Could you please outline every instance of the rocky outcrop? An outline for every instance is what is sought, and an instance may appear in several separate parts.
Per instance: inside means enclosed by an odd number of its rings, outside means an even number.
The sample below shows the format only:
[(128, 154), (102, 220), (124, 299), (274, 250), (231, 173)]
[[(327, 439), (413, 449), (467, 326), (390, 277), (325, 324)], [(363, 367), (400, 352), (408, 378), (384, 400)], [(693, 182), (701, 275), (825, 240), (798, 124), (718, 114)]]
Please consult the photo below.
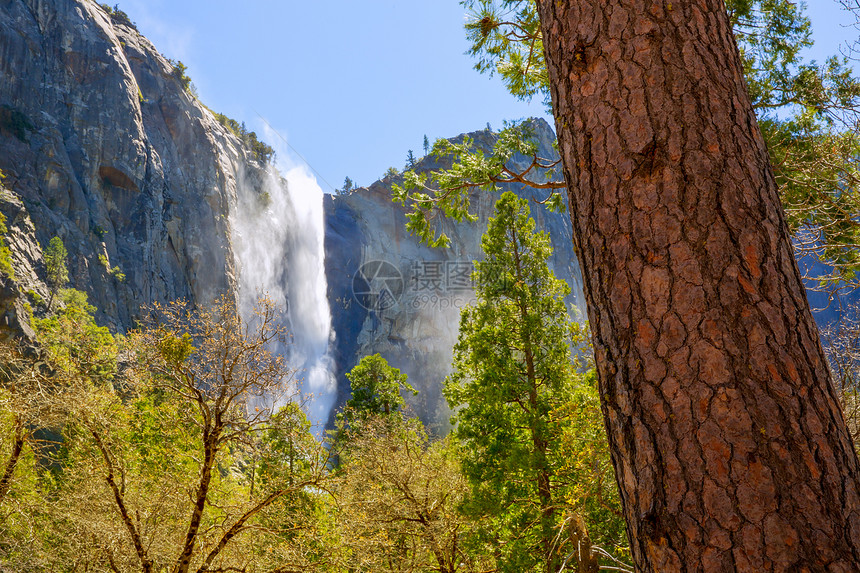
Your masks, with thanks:
[[(69, 252), (70, 286), (86, 291), (99, 311), (99, 321), (121, 331), (131, 326), (142, 305), (182, 298), (198, 303), (210, 301), (220, 294), (235, 295), (235, 265), (230, 244), (229, 209), (235, 202), (237, 181), (261, 168), (234, 134), (217, 122), (214, 116), (185, 87), (181, 75), (127, 20), (108, 13), (91, 0), (0, 0), (0, 169), (7, 175), (0, 209), (10, 223), (10, 244), (15, 264), (18, 296), (30, 289), (45, 296), (45, 270), (39, 246), (59, 235)], [(108, 271), (118, 266), (125, 278)]]
[[(337, 364), (340, 404), (349, 396), (349, 385), (344, 375), (366, 354), (379, 353), (393, 365), (408, 374), (410, 382), (420, 392), (411, 404), (425, 422), (441, 424), (448, 420), (447, 406), (441, 395), (442, 382), (449, 371), (453, 346), (457, 338), (460, 309), (475, 299), (470, 277), (473, 261), (482, 258), (480, 240), (499, 194), (476, 190), (471, 196), (472, 210), (479, 218), (475, 223), (441, 222), (442, 230), (451, 238), (451, 246), (443, 250), (424, 246), (406, 231), (406, 209), (391, 202), (390, 191), (394, 178), (386, 178), (349, 194), (325, 197), (326, 237), (326, 267), (330, 302), (336, 339), (334, 357)], [(555, 214), (532, 200), (532, 214), (540, 230), (548, 231), (554, 250), (551, 265), (556, 275), (570, 284), (573, 291), (567, 301), (573, 313), (577, 313), (582, 300), (580, 272), (573, 251), (570, 219), (567, 214)], [(540, 157), (558, 158), (552, 146), (555, 136), (544, 120), (533, 120)], [(544, 200), (548, 192), (510, 184), (505, 188), (529, 199)], [(491, 148), (497, 136), (488, 130), (468, 134), (484, 150)], [(417, 170), (430, 170), (441, 166), (428, 157), (419, 160)], [(523, 169), (531, 163), (531, 158), (515, 158), (517, 168)]]
[(15, 247), (9, 252), (14, 274), (10, 276), (0, 271), (0, 340), (16, 335), (32, 341), (35, 336), (30, 319), (34, 307), (49, 299), (50, 294), (44, 282), (39, 279), (35, 266), (44, 265), (39, 244), (35, 240), (35, 228), (19, 198), (5, 187), (0, 180), (0, 213), (4, 213), (6, 233), (2, 241)]

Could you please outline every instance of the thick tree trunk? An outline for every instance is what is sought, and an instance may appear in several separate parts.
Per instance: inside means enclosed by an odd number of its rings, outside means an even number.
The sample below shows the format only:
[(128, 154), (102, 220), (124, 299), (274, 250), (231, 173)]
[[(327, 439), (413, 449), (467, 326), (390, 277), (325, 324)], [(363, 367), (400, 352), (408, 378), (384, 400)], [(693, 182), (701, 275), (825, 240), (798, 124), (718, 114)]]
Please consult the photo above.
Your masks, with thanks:
[(722, 0), (538, 0), (558, 135), (567, 180), (576, 249), (582, 265), (607, 429), (638, 571), (860, 571), (860, 468), (840, 411), (792, 251), (767, 154), (745, 88), (738, 55)]

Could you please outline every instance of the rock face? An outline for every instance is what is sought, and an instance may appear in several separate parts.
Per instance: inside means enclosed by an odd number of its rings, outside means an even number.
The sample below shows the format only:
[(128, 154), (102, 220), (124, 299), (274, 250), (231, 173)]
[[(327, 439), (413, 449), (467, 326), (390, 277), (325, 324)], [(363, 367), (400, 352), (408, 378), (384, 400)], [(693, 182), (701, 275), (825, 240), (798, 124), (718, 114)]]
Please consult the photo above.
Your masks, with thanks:
[[(235, 295), (234, 261), (230, 245), (229, 208), (235, 201), (237, 181), (261, 168), (238, 139), (187, 91), (174, 68), (126, 19), (108, 13), (91, 0), (0, 0), (0, 168), (5, 174), (5, 190), (0, 197), (0, 210), (6, 215), (16, 275), (15, 292), (33, 291), (47, 299), (44, 264), (39, 245), (45, 246), (53, 236), (61, 237), (69, 253), (70, 286), (86, 291), (99, 310), (98, 321), (121, 331), (131, 326), (142, 305), (182, 298), (202, 304), (221, 294)], [(117, 266), (126, 277), (121, 282), (108, 270)]]
[[(131, 327), (144, 306), (181, 298), (203, 305), (222, 294), (238, 298), (241, 249), (231, 225), (252, 192), (264, 197), (275, 176), (187, 90), (181, 74), (121, 14), (110, 14), (92, 0), (0, 0), (0, 171), (0, 212), (5, 216), (15, 278), (0, 275), (0, 336), (31, 334), (28, 317), (31, 309), (39, 316), (50, 298), (42, 247), (59, 235), (68, 251), (69, 286), (86, 291), (98, 311), (97, 321), (121, 332)], [(366, 354), (378, 352), (407, 373), (421, 393), (412, 405), (427, 422), (449, 418), (440, 392), (457, 335), (460, 308), (474, 299), (470, 279), (473, 260), (480, 257), (480, 241), (497, 196), (479, 191), (472, 200), (478, 223), (442, 226), (453, 242), (449, 249), (429, 249), (405, 231), (406, 210), (391, 203), (389, 192), (393, 179), (387, 178), (347, 196), (325, 197), (326, 279), (336, 338), (334, 349), (341, 405), (350, 392), (345, 374)], [(549, 230), (556, 252), (552, 263), (557, 275), (575, 287), (569, 301), (573, 308), (580, 302), (579, 271), (572, 253), (569, 218), (532, 205), (540, 229)], [(543, 157), (554, 156), (552, 131), (544, 121), (534, 124)], [(479, 146), (491, 148), (496, 136), (487, 130), (470, 134)], [(512, 188), (523, 197), (543, 199), (546, 192)], [(418, 162), (420, 170), (440, 167), (427, 158)], [(302, 241), (285, 241), (295, 250)], [(123, 280), (110, 270), (119, 267)]]
[[(441, 425), (447, 423), (449, 411), (441, 394), (442, 382), (449, 371), (453, 346), (457, 338), (460, 309), (475, 298), (470, 279), (473, 261), (482, 258), (480, 240), (499, 194), (477, 191), (471, 195), (472, 211), (479, 219), (472, 224), (444, 222), (442, 228), (452, 241), (447, 249), (433, 249), (421, 244), (405, 230), (406, 210), (390, 200), (390, 189), (395, 180), (389, 177), (347, 195), (325, 196), (326, 238), (326, 268), (330, 303), (336, 336), (335, 356), (341, 406), (349, 394), (349, 384), (344, 375), (365, 355), (378, 353), (406, 373), (419, 394), (410, 404), (426, 423)], [(555, 251), (550, 263), (556, 275), (571, 285), (572, 291), (567, 303), (576, 313), (582, 301), (580, 271), (573, 252), (570, 220), (567, 214), (555, 214), (532, 201), (532, 214), (539, 229), (549, 233)], [(533, 125), (542, 158), (558, 158), (552, 144), (555, 135), (544, 120), (534, 120)], [(510, 185), (505, 188), (529, 199), (544, 200), (548, 191)], [(490, 149), (497, 138), (489, 130), (467, 134), (483, 149)], [(423, 158), (415, 167), (421, 171), (441, 167), (429, 158)], [(530, 159), (519, 157), (517, 167), (523, 169), (529, 165)]]

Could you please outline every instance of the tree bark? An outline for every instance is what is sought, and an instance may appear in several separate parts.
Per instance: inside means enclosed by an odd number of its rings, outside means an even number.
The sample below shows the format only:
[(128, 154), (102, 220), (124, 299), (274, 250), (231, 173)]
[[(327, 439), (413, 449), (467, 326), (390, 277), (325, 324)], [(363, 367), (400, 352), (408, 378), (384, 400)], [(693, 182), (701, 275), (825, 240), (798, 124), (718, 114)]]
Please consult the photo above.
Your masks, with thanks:
[(12, 441), (12, 449), (10, 456), (5, 465), (4, 471), (0, 480), (0, 505), (11, 487), (13, 474), (16, 467), (25, 444), (25, 429), (23, 421), (20, 416), (15, 416), (14, 437)]
[(200, 470), (200, 474), (194, 497), (194, 504), (182, 551), (173, 569), (173, 573), (188, 573), (194, 552), (198, 534), (207, 502), (212, 475), (215, 465), (219, 445), (218, 441), (222, 431), (217, 421), (215, 428), (204, 427), (203, 434), (204, 460)]
[(575, 247), (582, 266), (605, 419), (637, 571), (860, 571), (860, 467), (840, 410), (795, 260), (768, 157), (744, 83), (738, 54), (722, 0), (537, 0), (557, 129), (568, 189)]

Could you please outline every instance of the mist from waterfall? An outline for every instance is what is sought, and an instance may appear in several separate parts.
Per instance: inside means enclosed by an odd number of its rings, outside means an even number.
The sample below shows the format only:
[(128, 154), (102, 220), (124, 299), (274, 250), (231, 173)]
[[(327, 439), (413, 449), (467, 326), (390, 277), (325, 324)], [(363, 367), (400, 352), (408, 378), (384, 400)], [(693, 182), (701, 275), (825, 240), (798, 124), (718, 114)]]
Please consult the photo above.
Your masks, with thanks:
[(273, 169), (268, 170), (261, 181), (243, 181), (238, 184), (238, 203), (231, 219), (239, 285), (240, 311), (247, 321), (252, 317), (254, 305), (261, 294), (267, 294), (277, 306), (285, 309), (291, 338), (277, 350), (283, 353), (292, 368), (299, 369), (295, 376), (302, 396), (307, 398), (306, 412), (311, 422), (321, 428), (327, 421), (336, 397), (336, 387), (331, 349), (334, 338), (325, 277), (323, 193), (316, 181), (303, 167), (288, 170), (283, 178)]

